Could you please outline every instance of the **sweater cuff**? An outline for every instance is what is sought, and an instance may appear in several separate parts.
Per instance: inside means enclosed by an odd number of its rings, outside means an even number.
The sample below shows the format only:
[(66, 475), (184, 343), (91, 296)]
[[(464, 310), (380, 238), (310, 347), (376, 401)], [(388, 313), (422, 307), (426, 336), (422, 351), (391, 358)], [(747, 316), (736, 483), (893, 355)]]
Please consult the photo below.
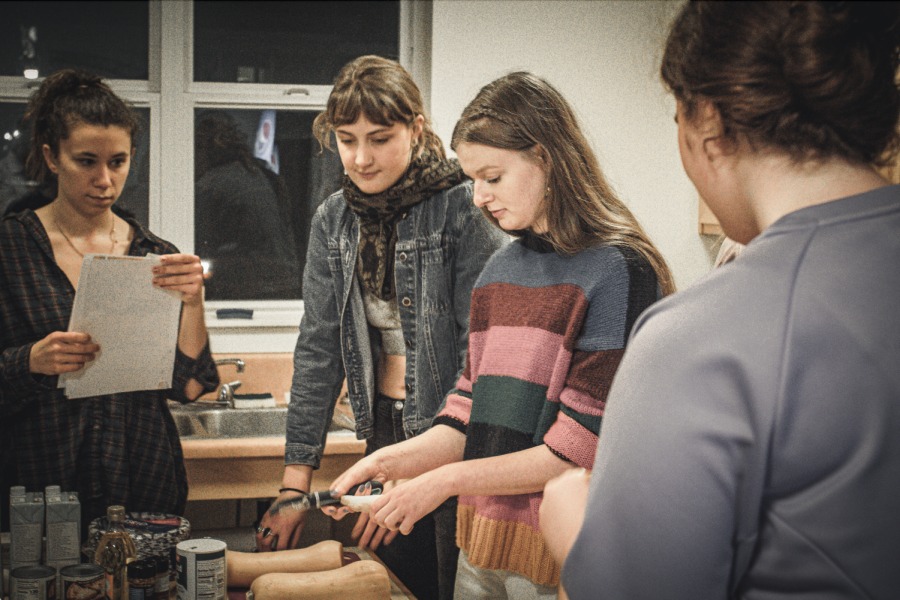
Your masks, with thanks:
[(172, 385), (172, 399), (184, 403), (189, 401), (184, 395), (184, 390), (189, 380), (194, 379), (201, 385), (204, 393), (213, 392), (218, 386), (220, 381), (210, 349), (208, 339), (206, 344), (197, 358), (191, 358), (176, 347), (176, 353)]
[(592, 470), (599, 437), (581, 425), (563, 412), (559, 412), (558, 417), (544, 437), (544, 442), (553, 453), (581, 467)]
[(36, 389), (49, 390), (55, 389), (58, 382), (58, 376), (30, 373), (30, 354), (34, 343), (23, 346), (8, 349), (3, 352), (3, 358), (2, 362), (3, 368), (2, 378), (8, 388), (17, 393), (25, 393), (32, 392)]
[(465, 435), (467, 434), (467, 424), (455, 418), (445, 415), (438, 415), (433, 419), (432, 427), (439, 425), (446, 425), (460, 432)]

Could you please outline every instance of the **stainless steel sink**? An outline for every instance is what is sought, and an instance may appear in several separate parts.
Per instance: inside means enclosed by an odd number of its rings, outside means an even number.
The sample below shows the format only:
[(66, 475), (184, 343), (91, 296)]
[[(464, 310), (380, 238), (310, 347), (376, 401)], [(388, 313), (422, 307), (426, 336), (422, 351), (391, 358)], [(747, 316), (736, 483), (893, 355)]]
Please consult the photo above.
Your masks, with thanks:
[[(225, 408), (201, 402), (184, 405), (170, 403), (170, 410), (182, 439), (227, 438), (284, 436), (286, 428), (287, 407), (243, 409)], [(328, 431), (349, 431), (333, 422)]]

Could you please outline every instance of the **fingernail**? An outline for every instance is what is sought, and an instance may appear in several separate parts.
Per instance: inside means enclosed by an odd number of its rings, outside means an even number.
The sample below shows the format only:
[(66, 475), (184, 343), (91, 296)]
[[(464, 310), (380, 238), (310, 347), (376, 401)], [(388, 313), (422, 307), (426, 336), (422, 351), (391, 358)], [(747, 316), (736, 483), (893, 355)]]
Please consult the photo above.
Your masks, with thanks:
[(367, 482), (365, 485), (365, 490), (369, 491), (372, 487), (372, 486), (371, 482)]

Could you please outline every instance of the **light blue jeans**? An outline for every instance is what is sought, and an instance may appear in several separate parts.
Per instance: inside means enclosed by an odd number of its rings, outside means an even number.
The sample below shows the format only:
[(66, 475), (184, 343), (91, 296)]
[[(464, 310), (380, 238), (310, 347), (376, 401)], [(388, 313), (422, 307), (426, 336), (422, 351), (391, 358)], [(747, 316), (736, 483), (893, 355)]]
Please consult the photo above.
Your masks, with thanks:
[(466, 553), (460, 549), (455, 587), (454, 600), (556, 600), (558, 593), (558, 588), (549, 586), (539, 585), (522, 575), (506, 570), (496, 570), (479, 568), (469, 564)]

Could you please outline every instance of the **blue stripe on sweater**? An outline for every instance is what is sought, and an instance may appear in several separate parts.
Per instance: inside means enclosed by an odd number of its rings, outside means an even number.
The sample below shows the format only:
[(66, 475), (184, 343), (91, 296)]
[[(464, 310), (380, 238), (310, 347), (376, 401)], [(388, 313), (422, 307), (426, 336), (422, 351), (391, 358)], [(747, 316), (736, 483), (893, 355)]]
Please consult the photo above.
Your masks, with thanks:
[(505, 246), (496, 252), (486, 265), (476, 284), (475, 289), (495, 283), (503, 283), (531, 288), (537, 288), (568, 284), (580, 288), (591, 305), (582, 336), (578, 342), (577, 349), (584, 351), (600, 351), (624, 348), (626, 340), (626, 321), (630, 284), (627, 262), (619, 249), (612, 246), (590, 248), (570, 257), (561, 256), (553, 252), (541, 253), (533, 251), (516, 242)]

